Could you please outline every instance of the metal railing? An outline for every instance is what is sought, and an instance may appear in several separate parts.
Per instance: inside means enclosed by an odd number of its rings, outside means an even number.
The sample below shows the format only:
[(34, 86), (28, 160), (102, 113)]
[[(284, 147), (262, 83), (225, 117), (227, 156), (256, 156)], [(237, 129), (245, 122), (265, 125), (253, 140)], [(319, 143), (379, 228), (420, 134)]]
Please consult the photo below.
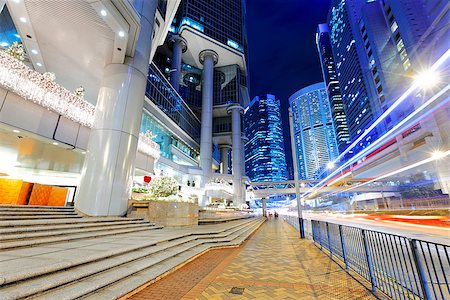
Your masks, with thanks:
[(311, 220), (312, 237), (316, 245), (333, 259), (337, 259), (344, 264), (346, 269), (354, 271), (370, 282), (373, 291), (379, 290), (393, 299), (450, 299), (450, 246), (369, 230), (321, 221)]

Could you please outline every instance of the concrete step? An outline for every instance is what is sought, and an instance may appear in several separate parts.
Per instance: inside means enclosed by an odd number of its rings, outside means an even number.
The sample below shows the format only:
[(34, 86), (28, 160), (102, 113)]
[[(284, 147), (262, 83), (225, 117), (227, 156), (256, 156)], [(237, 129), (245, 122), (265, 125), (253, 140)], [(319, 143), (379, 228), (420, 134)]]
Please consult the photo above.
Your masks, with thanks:
[[(201, 243), (205, 241), (205, 232), (198, 234), (185, 233), (184, 235), (171, 235), (166, 231), (158, 242), (143, 240), (137, 245), (124, 245), (124, 247), (103, 251), (96, 251), (95, 254), (85, 255), (68, 260), (61, 260), (53, 264), (48, 264), (41, 266), (20, 271), (15, 267), (9, 270), (9, 274), (6, 270), (0, 278), (0, 284), (7, 284), (0, 292), (0, 299), (14, 299), (19, 297), (18, 293), (22, 293), (20, 297), (25, 297), (24, 293), (28, 293), (27, 295), (48, 289), (53, 282), (55, 282), (55, 287), (61, 285), (61, 280), (66, 280), (66, 282), (72, 282), (75, 277), (66, 278), (71, 270), (79, 270), (79, 274), (88, 274), (90, 269), (91, 275), (99, 271), (94, 267), (96, 263), (98, 267), (105, 267), (104, 263), (111, 267), (112, 262), (121, 263), (154, 253), (158, 251), (162, 251), (197, 240)], [(223, 230), (210, 230), (212, 237), (217, 236), (223, 237), (228, 232), (231, 234), (248, 227), (252, 222), (254, 225), (257, 220), (253, 220), (245, 224), (237, 224)], [(7, 255), (18, 255), (13, 251), (9, 251)], [(87, 267), (89, 269), (75, 269), (79, 266)], [(125, 239), (123, 235), (117, 239)], [(58, 271), (64, 271), (60, 275)], [(117, 257), (122, 257), (119, 261)], [(1, 268), (5, 268), (3, 263)]]
[(35, 210), (74, 210), (74, 207), (70, 206), (44, 206), (24, 205), (18, 205), (0, 204), (0, 211), (7, 210), (16, 211)]
[(111, 217), (85, 217), (83, 218), (72, 218), (48, 219), (26, 220), (4, 220), (0, 221), (0, 228), (15, 227), (26, 227), (42, 225), (42, 226), (47, 225), (71, 224), (92, 223), (96, 223), (116, 221), (121, 220), (119, 221), (130, 220), (141, 220), (143, 219), (135, 218)]
[[(90, 265), (89, 269), (85, 266), (81, 266), (76, 270), (68, 270), (76, 272), (70, 274), (71, 279), (70, 283), (32, 298), (33, 299), (76, 299), (94, 292), (94, 299), (102, 299), (103, 297), (99, 298), (97, 293), (98, 289), (107, 287), (110, 293), (113, 289), (120, 296), (127, 293), (120, 289), (115, 289), (110, 286), (132, 277), (136, 277), (136, 273), (144, 273), (137, 276), (142, 278), (143, 284), (128, 286), (128, 290), (132, 290), (166, 272), (218, 243), (224, 244), (244, 235), (248, 236), (247, 232), (252, 232), (256, 227), (260, 225), (260, 221), (255, 221), (233, 230), (223, 237), (219, 239), (216, 237), (205, 237), (197, 238), (194, 236), (182, 238), (174, 241), (139, 250)], [(92, 273), (93, 274), (85, 277), (73, 276), (82, 274)], [(43, 283), (52, 281), (49, 277)], [(101, 269), (102, 267), (104, 271), (97, 271)], [(111, 267), (106, 270), (106, 266)], [(68, 271), (64, 271), (66, 276)]]
[(163, 227), (151, 226), (150, 227), (138, 228), (121, 229), (117, 230), (112, 230), (105, 232), (85, 233), (81, 233), (61, 236), (51, 237), (43, 237), (38, 239), (22, 240), (18, 241), (2, 242), (0, 245), (0, 250), (10, 249), (24, 247), (28, 247), (47, 244), (51, 244), (70, 241), (82, 239), (88, 239), (106, 236), (116, 235), (121, 234), (128, 233), (132, 233), (138, 231), (159, 229)]
[(0, 211), (0, 216), (41, 216), (66, 215), (78, 215), (75, 211), (65, 210), (61, 211)]
[(81, 222), (57, 225), (45, 225), (25, 226), (3, 227), (0, 226), (0, 236), (2, 235), (17, 234), (34, 232), (57, 231), (69, 229), (73, 229), (92, 228), (108, 226), (113, 225), (138, 224), (143, 224), (156, 225), (143, 220), (133, 220), (135, 219), (128, 220), (124, 218), (123, 220), (119, 220), (102, 222)]
[(81, 218), (83, 217), (77, 214), (69, 215), (60, 215), (56, 214), (58, 215), (20, 215), (4, 216), (0, 216), (0, 222), (10, 220), (25, 220), (44, 219), (50, 219), (69, 218)]
[(42, 231), (38, 232), (14, 234), (0, 235), (0, 242), (22, 241), (26, 239), (27, 240), (37, 239), (45, 237), (52, 237), (71, 234), (70, 235), (81, 233), (93, 233), (120, 229), (137, 228), (142, 228), (155, 227), (149, 223), (135, 223), (137, 224), (129, 223), (125, 224), (118, 225), (114, 224), (108, 225), (103, 225), (95, 227), (91, 227), (78, 229), (74, 229), (54, 230), (42, 232)]

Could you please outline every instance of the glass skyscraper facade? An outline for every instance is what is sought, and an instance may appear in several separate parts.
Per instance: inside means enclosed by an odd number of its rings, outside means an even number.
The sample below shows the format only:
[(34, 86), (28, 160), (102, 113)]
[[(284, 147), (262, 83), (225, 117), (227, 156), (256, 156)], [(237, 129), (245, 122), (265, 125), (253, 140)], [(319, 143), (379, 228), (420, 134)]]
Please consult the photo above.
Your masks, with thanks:
[(212, 1), (194, 0), (183, 0), (180, 5), (177, 15), (173, 23), (172, 32), (177, 32), (180, 27), (185, 24), (192, 27), (210, 37), (241, 52), (246, 53), (247, 49), (247, 42), (245, 24), (245, 0), (216, 0)]
[(297, 157), (297, 164), (300, 180), (308, 180), (320, 178), (327, 165), (327, 163), (334, 160), (338, 155), (338, 149), (332, 121), (332, 117), (328, 98), (328, 94), (324, 83), (318, 83), (302, 89), (293, 94), (289, 99), (290, 106), (292, 110), (293, 119), (295, 151), (294, 155)]
[(252, 181), (282, 181), (287, 180), (287, 169), (282, 128), (280, 108), (280, 102), (274, 95), (269, 94), (261, 96), (258, 96), (253, 99), (244, 114), (244, 129), (246, 137), (249, 139), (245, 146), (245, 161), (246, 173)]
[(316, 37), (316, 42), (319, 54), (322, 71), (328, 94), (335, 132), (338, 145), (340, 151), (344, 150), (349, 142), (350, 139), (348, 129), (347, 121), (345, 113), (340, 90), (330, 42), (328, 26), (327, 24), (319, 24)]
[[(358, 22), (361, 12), (361, 8), (365, 2), (364, 0), (347, 1), (343, 0), (333, 0), (328, 16), (329, 36), (341, 94), (347, 121), (350, 137), (353, 140), (363, 133), (366, 128), (370, 126), (374, 118), (379, 112), (379, 101), (371, 88), (367, 70), (368, 62), (362, 45)], [(361, 141), (357, 148), (362, 148), (369, 144), (378, 136), (376, 128)]]

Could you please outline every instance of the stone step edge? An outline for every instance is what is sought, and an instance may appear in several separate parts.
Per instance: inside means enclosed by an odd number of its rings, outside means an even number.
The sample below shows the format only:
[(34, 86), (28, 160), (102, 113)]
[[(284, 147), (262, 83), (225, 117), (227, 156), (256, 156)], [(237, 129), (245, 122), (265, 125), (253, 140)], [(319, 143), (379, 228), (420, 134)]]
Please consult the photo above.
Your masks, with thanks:
[(103, 217), (84, 217), (80, 218), (71, 218), (63, 219), (65, 218), (54, 219), (49, 222), (49, 220), (42, 219), (34, 220), (8, 220), (0, 221), (0, 228), (13, 227), (20, 227), (37, 226), (53, 224), (54, 225), (68, 224), (72, 224), (79, 223), (77, 224), (88, 223), (95, 223), (108, 222), (118, 220), (124, 220), (122, 221), (129, 220), (129, 221), (136, 220), (144, 220), (141, 218), (128, 218), (112, 217), (114, 218), (107, 217), (101, 218)]
[(65, 219), (63, 218), (69, 219), (73, 219), (82, 218), (84, 217), (77, 214), (69, 215), (62, 215), (58, 214), (56, 215), (45, 215), (39, 216), (39, 215), (19, 216), (16, 215), (12, 216), (0, 216), (0, 222), (5, 221), (10, 221), (17, 220), (15, 221), (26, 220), (34, 220), (39, 219), (39, 220), (60, 219)]
[[(133, 289), (129, 289), (128, 291), (124, 291), (123, 288), (120, 288), (121, 292), (114, 295), (114, 299), (124, 300), (127, 299), (141, 291), (150, 285), (153, 284), (183, 267), (194, 260), (212, 250), (232, 248), (236, 248), (242, 245), (242, 243), (258, 230), (259, 227), (263, 224), (265, 220), (259, 223), (255, 226), (249, 229), (231, 241), (227, 243), (228, 242), (221, 242), (216, 244), (212, 243), (208, 245), (209, 244), (203, 244), (198, 247), (206, 247), (206, 249), (192, 256), (185, 260), (180, 264), (178, 264), (170, 268), (156, 277), (145, 282)], [(97, 293), (107, 289), (112, 290), (112, 288), (117, 282), (99, 289), (98, 290), (87, 295), (83, 296), (83, 299), (98, 299)], [(128, 283), (126, 287), (130, 287)]]
[(117, 221), (105, 222), (85, 223), (61, 224), (58, 226), (39, 225), (35, 226), (17, 227), (12, 227), (0, 228), (0, 235), (18, 234), (23, 233), (40, 232), (44, 232), (52, 230), (58, 231), (61, 230), (81, 228), (93, 228), (106, 226), (113, 225), (140, 224), (147, 224), (151, 226), (157, 225), (144, 220), (137, 220), (135, 221)]
[[(120, 254), (123, 255), (131, 255), (131, 259), (114, 264), (114, 263), (105, 269), (98, 269), (89, 274), (85, 274), (80, 277), (69, 279), (73, 282), (64, 284), (56, 283), (52, 280), (50, 280), (51, 284), (41, 291), (34, 291), (30, 294), (23, 293), (18, 295), (17, 294), (13, 294), (11, 299), (17, 298), (28, 297), (36, 295), (49, 293), (58, 289), (64, 289), (64, 286), (68, 286), (72, 285), (74, 281), (87, 278), (103, 272), (111, 271), (115, 268), (123, 266), (130, 263), (135, 263), (139, 260), (147, 258), (150, 256), (165, 252), (170, 249), (191, 243), (194, 244), (183, 250), (172, 254), (167, 258), (154, 263), (153, 265), (157, 264), (174, 257), (184, 252), (201, 245), (210, 243), (213, 244), (217, 243), (214, 238), (209, 241), (202, 241), (202, 239), (192, 238), (180, 239), (181, 243), (173, 243), (164, 247), (160, 247), (160, 249), (152, 249), (155, 250), (142, 254), (137, 254), (137, 256), (133, 258), (133, 253), (127, 252)], [(231, 234), (236, 234), (236, 232), (243, 231), (233, 238), (233, 239), (237, 238), (249, 230), (248, 228), (242, 227)], [(66, 269), (43, 275), (49, 275), (51, 276), (60, 272), (70, 272), (70, 269)], [(89, 263), (73, 266), (78, 267), (88, 266)], [(107, 259), (113, 259), (119, 255), (106, 258)], [(253, 228), (257, 222), (257, 220), (251, 227)], [(31, 285), (36, 287), (36, 282)], [(99, 260), (95, 262), (100, 262), (103, 260)], [(153, 246), (159, 247), (158, 244)], [(15, 286), (13, 282), (11, 286)], [(26, 285), (26, 280), (23, 281)], [(144, 248), (139, 250), (144, 250)]]
[[(114, 284), (123, 280), (130, 276), (132, 276), (137, 273), (156, 266), (162, 263), (163, 264), (172, 259), (177, 259), (177, 257), (196, 248), (206, 244), (215, 244), (218, 242), (213, 240), (208, 241), (192, 240), (182, 244), (194, 243), (186, 247), (179, 249), (178, 247), (183, 244), (175, 245), (169, 247), (178, 250), (167, 255), (163, 254), (168, 250), (161, 250), (152, 254), (144, 256), (119, 264), (115, 266), (82, 278), (81, 281), (88, 279), (91, 277), (102, 275), (106, 277), (110, 274), (121, 274), (111, 279), (99, 279), (104, 281), (100, 286), (96, 283), (86, 290), (76, 290), (82, 292), (75, 296), (69, 299), (79, 299), (80, 297), (84, 297), (101, 289)], [(139, 262), (152, 256), (158, 255), (159, 253), (162, 257), (158, 261), (149, 263), (140, 270), (136, 271), (130, 271), (130, 274), (124, 274), (113, 269), (126, 267), (127, 264), (141, 264)], [(79, 283), (75, 281), (47, 291), (36, 295), (38, 300), (39, 298), (46, 299), (53, 293), (53, 299), (59, 299), (58, 293), (68, 294), (63, 290), (72, 288)], [(232, 241), (237, 238), (256, 227), (254, 223), (250, 228), (243, 227), (239, 229), (238, 233), (233, 233), (234, 235), (227, 241)]]
[[(128, 252), (144, 248), (153, 246), (164, 242), (168, 242), (179, 239), (187, 237), (197, 236), (197, 234), (188, 233), (188, 234), (181, 235), (175, 238), (170, 238), (156, 242), (144, 243), (137, 246), (122, 248), (119, 250), (112, 250), (108, 252), (103, 252), (96, 256), (92, 256), (88, 258), (81, 261), (75, 262), (60, 262), (51, 266), (51, 268), (45, 268), (36, 270), (32, 273), (28, 272), (24, 274), (19, 273), (15, 273), (14, 276), (6, 276), (0, 277), (0, 286), (12, 283), (16, 281), (24, 280), (38, 276), (58, 271), (64, 269), (70, 268), (75, 266), (100, 260), (106, 259), (110, 257), (119, 255)], [(204, 234), (198, 234), (199, 237)], [(226, 230), (221, 231), (226, 233)], [(235, 228), (236, 226), (231, 227)]]
[(20, 239), (24, 239), (29, 240), (42, 238), (47, 237), (54, 237), (67, 234), (72, 234), (92, 232), (96, 232), (105, 231), (113, 229), (131, 228), (142, 227), (153, 227), (152, 225), (144, 223), (137, 223), (135, 224), (105, 225), (102, 227), (97, 227), (74, 229), (67, 229), (62, 231), (60, 230), (56, 232), (26, 233), (18, 234), (0, 235), (0, 242), (6, 242)]
[(59, 206), (33, 205), (20, 205), (4, 204), (0, 204), (0, 209), (3, 208), (13, 208), (18, 209), (25, 208), (23, 209), (30, 208), (36, 208), (53, 209), (72, 209), (73, 211), (74, 207), (72, 206)]
[(40, 212), (42, 211), (36, 212), (32, 212), (28, 211), (24, 212), (8, 212), (0, 211), (0, 216), (44, 216), (67, 215), (79, 215), (75, 212), (71, 211), (54, 212), (52, 211), (46, 212)]
[[(102, 233), (98, 233), (94, 235), (81, 234), (77, 235), (62, 237), (51, 237), (33, 240), (29, 240), (14, 242), (8, 242), (0, 244), (0, 250), (4, 250), (17, 248), (32, 247), (39, 245), (52, 244), (61, 242), (65, 242), (84, 239), (91, 239), (105, 236), (109, 236), (113, 235), (130, 233), (135, 232), (132, 230), (117, 230), (119, 231), (114, 231)], [(157, 226), (153, 226), (143, 229), (138, 229), (135, 231), (152, 230), (159, 229), (163, 227), (154, 228)]]

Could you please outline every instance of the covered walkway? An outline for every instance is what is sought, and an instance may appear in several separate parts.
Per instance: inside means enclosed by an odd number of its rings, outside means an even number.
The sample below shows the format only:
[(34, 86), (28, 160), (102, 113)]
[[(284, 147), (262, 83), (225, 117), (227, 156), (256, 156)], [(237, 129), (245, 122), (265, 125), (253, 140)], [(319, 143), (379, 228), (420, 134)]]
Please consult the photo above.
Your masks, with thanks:
[(376, 299), (368, 290), (348, 274), (315, 246), (311, 241), (298, 239), (298, 232), (285, 222), (280, 219), (269, 219), (244, 245), (238, 248), (213, 250), (183, 267), (174, 273), (134, 295), (131, 299), (272, 299)]

